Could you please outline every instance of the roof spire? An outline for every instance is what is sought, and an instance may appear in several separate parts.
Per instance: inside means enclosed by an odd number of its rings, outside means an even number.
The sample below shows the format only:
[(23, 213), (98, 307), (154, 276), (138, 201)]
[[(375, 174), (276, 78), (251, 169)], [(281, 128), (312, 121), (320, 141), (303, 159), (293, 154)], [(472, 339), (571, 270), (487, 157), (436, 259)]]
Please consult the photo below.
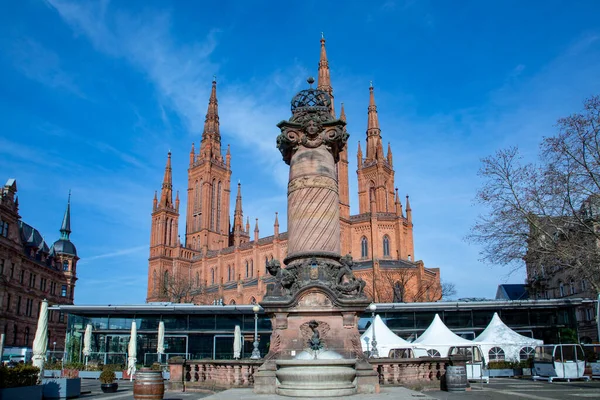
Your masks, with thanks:
[(212, 87), (208, 105), (201, 145), (201, 154), (209, 158), (220, 158), (221, 156), (220, 141), (221, 143), (218, 109), (218, 102), (216, 92), (216, 76), (213, 76)]
[(249, 216), (248, 218), (247, 216), (246, 229), (246, 231), (249, 235), (250, 227)]
[(171, 156), (171, 152), (169, 151), (166, 165), (165, 170), (161, 191), (161, 195), (160, 206), (165, 207), (172, 207), (173, 202), (172, 193), (172, 179)]
[(393, 167), (393, 159), (391, 146), (390, 142), (388, 142), (387, 157), (387, 161), (390, 166)]
[(408, 193), (406, 196), (406, 217), (409, 222), (412, 222), (412, 210), (410, 205)]
[(366, 159), (370, 160), (383, 158), (383, 151), (381, 143), (381, 140), (377, 109), (374, 97), (374, 88), (371, 80), (369, 91), (370, 95), (368, 110), (367, 142), (367, 146)]
[(258, 242), (259, 236), (258, 218), (256, 218), (256, 220), (254, 232), (254, 238), (255, 242)]
[(340, 115), (339, 119), (345, 122), (347, 122), (346, 117), (344, 106), (344, 105), (343, 101), (341, 104), (341, 108)]
[(275, 212), (274, 230), (274, 236), (277, 237), (279, 236), (279, 225), (278, 216), (278, 212)]
[(242, 203), (241, 184), (242, 183), (238, 182), (237, 187), (237, 193), (235, 206), (234, 217), (234, 232), (243, 232), (243, 214)]
[(327, 92), (331, 96), (332, 100), (331, 107), (332, 115), (335, 116), (333, 98), (333, 90), (331, 84), (330, 75), (330, 71), (326, 52), (324, 35), (322, 31), (320, 41), (321, 45), (320, 58), (318, 72), (318, 78), (317, 89)]
[(70, 232), (71, 234), (70, 223), (70, 204), (71, 190), (69, 190), (67, 208), (66, 208), (61, 227), (60, 231), (61, 235), (60, 239), (65, 240), (69, 240)]
[(358, 142), (357, 157), (357, 167), (360, 169), (362, 167), (363, 155), (361, 147), (360, 141)]

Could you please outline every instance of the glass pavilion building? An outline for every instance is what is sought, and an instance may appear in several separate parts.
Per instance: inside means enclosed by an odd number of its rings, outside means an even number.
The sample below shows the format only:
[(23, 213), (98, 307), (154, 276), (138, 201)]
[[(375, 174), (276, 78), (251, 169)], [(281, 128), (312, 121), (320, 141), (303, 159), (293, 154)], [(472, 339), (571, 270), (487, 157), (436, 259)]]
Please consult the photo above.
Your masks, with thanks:
[[(118, 305), (96, 306), (57, 305), (50, 308), (56, 312), (68, 316), (66, 347), (68, 361), (82, 361), (83, 337), (87, 325), (92, 324), (91, 354), (88, 360), (109, 364), (125, 364), (132, 322), (136, 321), (137, 333), (137, 358), (139, 363), (149, 365), (157, 361), (158, 322), (163, 321), (165, 326), (165, 359), (177, 356), (189, 359), (230, 359), (233, 355), (234, 330), (236, 326), (240, 327), (244, 343), (241, 358), (249, 357), (253, 349), (255, 318), (252, 305), (201, 305), (162, 303), (150, 303), (139, 305)], [(427, 328), (437, 313), (451, 330), (468, 339), (473, 339), (484, 330), (495, 312), (512, 329), (524, 335), (544, 340), (545, 343), (560, 343), (563, 338), (577, 336), (576, 307), (591, 300), (577, 299), (554, 299), (548, 300), (500, 301), (470, 301), (423, 303), (378, 303), (376, 312), (395, 333), (406, 339), (416, 338)], [(268, 351), (271, 329), (271, 320), (261, 310), (257, 315), (257, 330), (261, 355), (265, 355)], [(371, 322), (372, 314), (366, 309), (359, 321), (359, 331), (364, 331)]]

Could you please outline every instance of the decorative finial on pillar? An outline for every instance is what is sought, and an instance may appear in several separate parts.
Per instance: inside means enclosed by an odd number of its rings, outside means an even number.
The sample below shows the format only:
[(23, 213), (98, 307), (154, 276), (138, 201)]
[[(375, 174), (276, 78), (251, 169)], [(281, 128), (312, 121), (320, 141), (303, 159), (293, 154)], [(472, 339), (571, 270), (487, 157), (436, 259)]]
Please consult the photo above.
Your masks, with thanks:
[(313, 77), (311, 76), (307, 78), (307, 82), (310, 86), (311, 89), (312, 87), (312, 85), (315, 81)]

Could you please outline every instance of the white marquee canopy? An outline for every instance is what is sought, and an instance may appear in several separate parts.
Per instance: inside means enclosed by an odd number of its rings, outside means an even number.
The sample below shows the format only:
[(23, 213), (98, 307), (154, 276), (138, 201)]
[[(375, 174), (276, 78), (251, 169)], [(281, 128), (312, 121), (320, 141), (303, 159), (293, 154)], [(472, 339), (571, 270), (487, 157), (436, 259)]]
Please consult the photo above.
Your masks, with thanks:
[(465, 339), (453, 333), (443, 322), (437, 313), (429, 326), (412, 344), (417, 344), (428, 349), (428, 351), (433, 350), (437, 351), (441, 357), (447, 357), (450, 347), (471, 346), (475, 344), (470, 340)]

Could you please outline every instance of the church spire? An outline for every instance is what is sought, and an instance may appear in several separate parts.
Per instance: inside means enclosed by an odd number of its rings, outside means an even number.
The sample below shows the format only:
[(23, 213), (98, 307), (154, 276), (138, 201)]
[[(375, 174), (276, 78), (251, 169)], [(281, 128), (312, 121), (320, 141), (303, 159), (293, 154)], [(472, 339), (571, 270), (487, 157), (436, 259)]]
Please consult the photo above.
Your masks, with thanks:
[(346, 117), (344, 106), (344, 105), (343, 101), (341, 104), (341, 108), (340, 115), (339, 119), (345, 122), (347, 122)]
[(238, 182), (237, 189), (237, 193), (234, 214), (234, 232), (243, 231), (243, 218), (242, 201), (241, 188), (241, 184), (242, 183)]
[(165, 170), (161, 191), (161, 195), (160, 206), (163, 207), (167, 207), (172, 208), (173, 201), (172, 196), (172, 179), (171, 156), (171, 152), (169, 151), (166, 165)]
[(374, 89), (371, 81), (369, 90), (370, 92), (370, 96), (368, 110), (367, 142), (367, 151), (366, 158), (370, 160), (383, 158), (383, 149), (381, 143), (381, 131), (379, 125), (377, 109), (374, 96)]
[(326, 51), (325, 45), (325, 41), (323, 33), (321, 33), (321, 39), (320, 41), (321, 45), (320, 58), (318, 72), (318, 76), (317, 89), (327, 92), (331, 97), (331, 109), (332, 115), (336, 116), (335, 115), (333, 97), (333, 90), (331, 85), (330, 72)]
[(279, 225), (278, 216), (278, 212), (275, 212), (274, 230), (274, 235), (277, 239), (279, 235)]
[(409, 196), (407, 194), (406, 199), (406, 217), (408, 221), (408, 222), (412, 222), (412, 211), (409, 200)]
[(70, 202), (71, 192), (69, 191), (67, 207), (62, 222), (60, 231), (61, 235), (60, 239), (63, 240), (69, 240), (69, 236), (71, 232), (70, 225)]
[(216, 92), (216, 77), (213, 77), (211, 93), (210, 97), (202, 136), (201, 149), (201, 153), (204, 157), (222, 159), (221, 153), (220, 142), (221, 142), (218, 109), (218, 102)]
[(357, 157), (357, 167), (360, 169), (362, 166), (363, 159), (363, 155), (361, 145), (359, 140), (358, 144)]
[(391, 146), (389, 142), (388, 141), (387, 157), (387, 161), (391, 168), (392, 166), (393, 168), (393, 159)]

